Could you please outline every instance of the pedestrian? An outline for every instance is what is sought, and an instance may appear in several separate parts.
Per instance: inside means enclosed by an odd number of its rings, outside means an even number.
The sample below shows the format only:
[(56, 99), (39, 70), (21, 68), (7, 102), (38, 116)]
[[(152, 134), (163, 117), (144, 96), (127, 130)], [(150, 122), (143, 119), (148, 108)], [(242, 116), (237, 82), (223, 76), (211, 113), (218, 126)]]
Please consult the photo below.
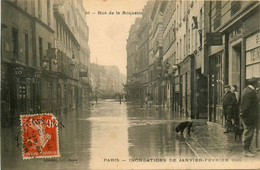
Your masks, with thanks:
[(223, 98), (223, 108), (225, 119), (226, 127), (226, 131), (223, 133), (228, 133), (231, 129), (232, 125), (232, 121), (231, 120), (233, 117), (233, 109), (236, 104), (236, 99), (235, 94), (230, 91), (230, 86), (228, 85), (226, 85), (224, 86), (225, 94)]
[(150, 93), (148, 100), (149, 109), (150, 107), (151, 109), (151, 107), (153, 103), (153, 97)]
[(241, 111), (240, 115), (244, 130), (242, 137), (242, 139), (244, 150), (244, 156), (251, 157), (255, 154), (251, 151), (249, 149), (251, 143), (254, 135), (254, 131), (258, 124), (259, 118), (259, 105), (256, 91), (257, 79), (253, 77), (254, 78), (252, 78), (248, 80), (248, 84), (244, 89), (242, 93), (241, 102)]
[(232, 85), (231, 88), (231, 92), (235, 94), (236, 100), (236, 102), (233, 108), (233, 116), (234, 124), (235, 126), (239, 126), (240, 122), (239, 124), (239, 102), (240, 98), (239, 100), (240, 95), (239, 97), (239, 91), (238, 93), (237, 87), (236, 85)]
[(148, 93), (145, 97), (145, 101), (146, 109), (148, 108)]

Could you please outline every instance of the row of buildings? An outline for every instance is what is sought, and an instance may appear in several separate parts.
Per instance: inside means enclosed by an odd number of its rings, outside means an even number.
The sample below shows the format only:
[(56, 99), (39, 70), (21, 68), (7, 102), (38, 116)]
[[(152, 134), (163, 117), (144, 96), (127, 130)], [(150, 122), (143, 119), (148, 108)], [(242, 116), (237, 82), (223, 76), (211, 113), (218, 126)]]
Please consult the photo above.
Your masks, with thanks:
[(91, 63), (91, 78), (93, 95), (94, 99), (95, 97), (99, 98), (110, 99), (115, 97), (115, 95), (121, 95), (124, 93), (123, 84), (125, 84), (126, 78), (126, 76), (124, 74), (120, 73), (119, 68), (116, 66), (106, 66), (100, 65), (93, 63)]
[(1, 3), (1, 105), (2, 119), (4, 123), (10, 124), (21, 114), (45, 112), (57, 113), (71, 108), (75, 108), (83, 104), (88, 101), (91, 88), (89, 81), (90, 51), (88, 43), (89, 37), (89, 29), (86, 22), (85, 13), (82, 0), (24, 0), (20, 1), (16, 0), (3, 0)]
[(245, 86), (246, 80), (252, 77), (257, 77), (260, 82), (260, 46), (259, 1), (199, 1), (195, 0), (185, 1), (180, 0), (172, 1), (148, 1), (143, 10), (143, 14), (141, 18), (137, 18), (135, 22), (131, 27), (127, 43), (127, 82), (126, 87), (128, 96), (132, 101), (143, 102), (144, 98), (148, 95), (152, 96), (153, 104), (161, 105), (170, 109), (178, 116), (187, 116), (193, 118), (205, 118), (210, 121), (223, 123), (222, 108), (223, 87), (227, 84), (232, 84), (237, 85), (240, 93)]

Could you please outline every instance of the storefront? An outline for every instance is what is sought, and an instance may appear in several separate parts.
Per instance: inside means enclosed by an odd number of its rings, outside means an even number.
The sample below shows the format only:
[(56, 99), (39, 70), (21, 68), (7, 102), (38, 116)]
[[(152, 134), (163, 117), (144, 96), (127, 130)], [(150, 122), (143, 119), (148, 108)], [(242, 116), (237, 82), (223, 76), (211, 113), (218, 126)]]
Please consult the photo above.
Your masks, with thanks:
[(19, 122), (19, 118), (20, 114), (28, 114), (39, 111), (36, 106), (40, 100), (40, 96), (37, 95), (37, 89), (39, 89), (38, 79), (38, 75), (33, 68), (23, 66), (18, 64), (2, 62), (1, 65), (1, 81), (2, 91), (1, 95), (2, 113), (2, 117), (7, 126)]
[[(179, 104), (179, 109), (180, 113), (180, 117), (195, 117), (194, 114), (194, 105), (193, 96), (194, 90), (193, 86), (195, 82), (194, 81), (194, 55), (189, 55), (179, 64), (179, 94), (178, 92), (178, 88), (175, 88), (175, 99), (179, 99), (178, 103), (175, 104)], [(178, 79), (176, 82), (175, 80), (175, 86), (178, 82)]]
[(241, 95), (243, 89), (246, 85), (246, 81), (252, 77), (256, 77), (260, 82), (260, 47), (259, 43), (260, 39), (259, 26), (259, 10), (257, 9), (250, 13), (250, 14), (229, 26), (225, 30), (221, 30), (222, 34), (221, 35), (222, 42), (216, 45), (209, 45), (209, 63), (208, 92), (208, 120), (214, 122), (224, 125), (225, 120), (223, 114), (222, 101), (224, 94), (224, 85), (235, 85), (238, 87), (238, 91)]

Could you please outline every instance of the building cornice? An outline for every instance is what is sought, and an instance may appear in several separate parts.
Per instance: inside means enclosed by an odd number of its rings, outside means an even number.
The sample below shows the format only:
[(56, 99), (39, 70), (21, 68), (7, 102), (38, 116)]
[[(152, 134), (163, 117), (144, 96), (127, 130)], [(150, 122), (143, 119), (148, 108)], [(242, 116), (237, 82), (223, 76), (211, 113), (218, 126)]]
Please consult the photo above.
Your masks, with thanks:
[(240, 20), (250, 12), (252, 11), (260, 5), (258, 1), (256, 2), (252, 2), (247, 6), (240, 12), (231, 17), (230, 19), (214, 31), (212, 32), (222, 32), (228, 29), (229, 28), (235, 23)]

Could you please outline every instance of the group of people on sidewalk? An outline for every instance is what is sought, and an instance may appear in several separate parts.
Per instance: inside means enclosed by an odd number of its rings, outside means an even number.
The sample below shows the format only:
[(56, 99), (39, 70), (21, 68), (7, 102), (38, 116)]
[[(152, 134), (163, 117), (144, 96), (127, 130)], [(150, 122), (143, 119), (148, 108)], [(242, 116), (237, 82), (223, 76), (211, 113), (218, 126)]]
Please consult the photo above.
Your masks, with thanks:
[(242, 139), (244, 150), (244, 156), (254, 156), (254, 152), (249, 150), (249, 148), (253, 138), (255, 129), (256, 129), (256, 133), (258, 134), (259, 128), (259, 98), (258, 100), (259, 89), (257, 89), (257, 79), (253, 77), (247, 81), (247, 86), (243, 89), (241, 97), (240, 96), (237, 90), (237, 86), (235, 85), (231, 85), (233, 86), (228, 85), (224, 86), (225, 94), (223, 98), (223, 108), (226, 124), (226, 131), (223, 133), (227, 133), (230, 132), (233, 126), (238, 126), (236, 127), (242, 126), (244, 130), (242, 135)]

